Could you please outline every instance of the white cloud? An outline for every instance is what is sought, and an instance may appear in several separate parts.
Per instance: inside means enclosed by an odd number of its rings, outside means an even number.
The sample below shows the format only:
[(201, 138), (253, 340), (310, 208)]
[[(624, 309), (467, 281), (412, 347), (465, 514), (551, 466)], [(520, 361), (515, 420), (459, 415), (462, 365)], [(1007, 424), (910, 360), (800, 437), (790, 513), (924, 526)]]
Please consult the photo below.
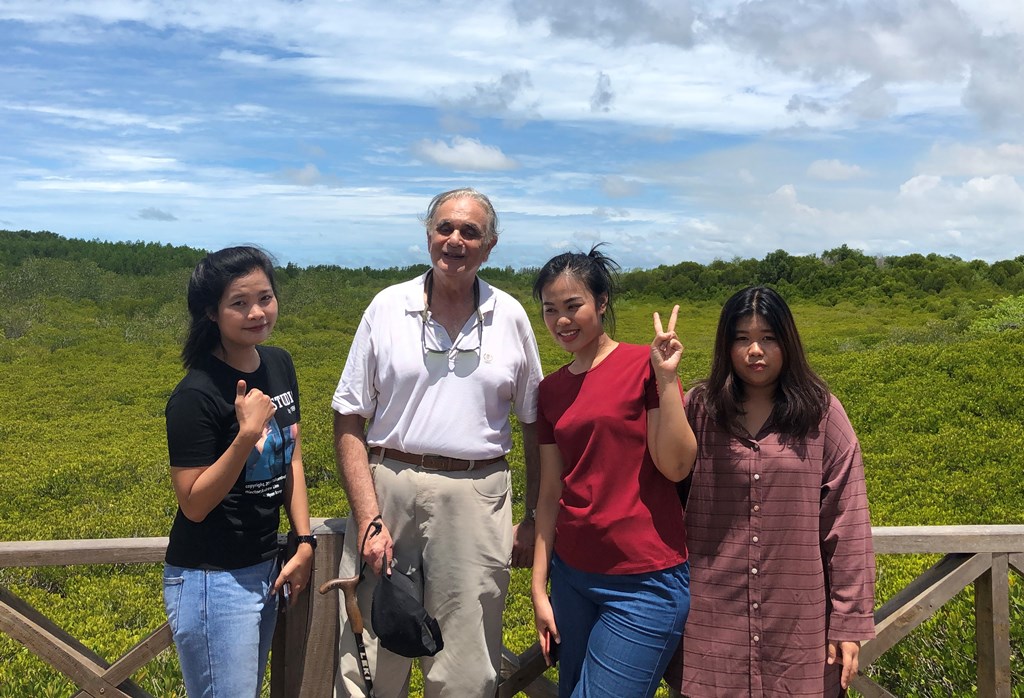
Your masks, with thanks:
[(654, 42), (690, 46), (694, 39), (693, 31), (694, 13), (688, 0), (673, 0), (669, 2), (654, 0), (591, 0), (585, 3), (574, 0), (512, 0), (512, 7), (520, 22), (542, 21), (548, 25), (552, 34), (591, 39), (616, 45)]
[[(216, 244), (236, 230), (271, 243), (281, 257), (303, 263), (398, 264), (424, 260), (417, 218), (433, 193), (469, 182), (493, 197), (508, 231), (491, 260), (496, 264), (537, 264), (547, 259), (549, 240), (610, 240), (625, 267), (764, 254), (780, 247), (794, 254), (817, 252), (846, 243), (873, 253), (929, 252), (998, 258), (1024, 253), (1024, 221), (1018, 204), (1024, 167), (1024, 19), (1019, 0), (793, 0), (594, 0), (504, 0), (486, 5), (450, 0), (425, 12), (412, 2), (252, 0), (243, 4), (176, 0), (117, 0), (62, 3), (0, 1), (0, 39), (16, 59), (4, 65), (5, 104), (0, 105), (0, 182), (4, 184), (3, 216), (9, 226), (144, 239), (156, 228), (172, 242)], [(142, 212), (169, 213), (188, 225), (152, 226)]]
[(615, 96), (611, 86), (611, 78), (603, 71), (598, 74), (596, 85), (590, 101), (591, 111), (596, 112), (607, 112), (611, 110)]
[(173, 214), (153, 207), (149, 207), (140, 210), (137, 215), (138, 218), (144, 220), (150, 220), (164, 222), (173, 222), (178, 220)]
[(412, 147), (413, 153), (418, 157), (438, 166), (461, 171), (495, 171), (515, 169), (518, 165), (513, 159), (506, 156), (498, 147), (485, 145), (476, 139), (454, 136), (449, 144), (442, 141), (421, 140)]
[(640, 192), (641, 188), (640, 183), (635, 180), (626, 178), (618, 175), (609, 175), (601, 178), (601, 185), (603, 193), (611, 198), (622, 198), (634, 196)]
[(24, 112), (63, 121), (75, 127), (88, 128), (124, 127), (160, 130), (179, 133), (185, 125), (196, 122), (194, 118), (186, 117), (170, 117), (158, 118), (116, 110), (98, 109), (22, 104), (5, 104), (3, 108), (14, 111)]
[(308, 163), (302, 168), (297, 170), (293, 169), (286, 169), (283, 174), (287, 180), (302, 186), (310, 186), (318, 183), (322, 180), (322, 175), (319, 169), (313, 163)]
[(1012, 143), (1006, 142), (990, 147), (968, 145), (959, 143), (949, 144), (935, 144), (918, 167), (923, 172), (945, 176), (985, 176), (997, 174), (1024, 174), (1024, 143)]
[(845, 108), (861, 118), (875, 120), (883, 119), (895, 113), (897, 106), (897, 99), (881, 80), (868, 79), (855, 86), (845, 97)]
[(993, 128), (1009, 127), (1019, 132), (1021, 118), (1024, 118), (1024, 75), (1024, 38), (1020, 35), (985, 36), (978, 60), (971, 65), (970, 79), (963, 96), (964, 105), (977, 112), (985, 124)]
[(817, 160), (811, 163), (807, 170), (807, 174), (811, 177), (817, 179), (831, 181), (838, 181), (854, 179), (865, 175), (864, 170), (857, 165), (852, 165), (844, 163), (836, 159), (831, 159), (827, 160)]

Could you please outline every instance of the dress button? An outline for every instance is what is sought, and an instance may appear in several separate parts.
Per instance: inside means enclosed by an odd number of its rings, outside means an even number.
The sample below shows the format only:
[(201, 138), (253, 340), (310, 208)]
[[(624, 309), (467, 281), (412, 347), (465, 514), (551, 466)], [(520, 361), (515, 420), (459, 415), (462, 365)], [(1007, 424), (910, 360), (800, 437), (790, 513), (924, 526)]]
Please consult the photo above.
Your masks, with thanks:
[(760, 474), (755, 473), (753, 477), (754, 480), (756, 481), (760, 479)]
[(758, 570), (756, 567), (751, 569), (751, 573), (754, 575), (756, 575), (758, 574)]
[(756, 610), (759, 608), (759, 603), (755, 602), (752, 605), (753, 609)]
[(759, 512), (760, 508), (759, 505), (754, 505), (753, 507), (753, 511), (755, 512)]
[(759, 637), (758, 635), (754, 635), (753, 638), (753, 642), (757, 643), (758, 641), (759, 643)]
[(759, 541), (759, 537), (755, 535), (755, 536), (752, 537), (752, 541), (755, 543), (757, 543)]

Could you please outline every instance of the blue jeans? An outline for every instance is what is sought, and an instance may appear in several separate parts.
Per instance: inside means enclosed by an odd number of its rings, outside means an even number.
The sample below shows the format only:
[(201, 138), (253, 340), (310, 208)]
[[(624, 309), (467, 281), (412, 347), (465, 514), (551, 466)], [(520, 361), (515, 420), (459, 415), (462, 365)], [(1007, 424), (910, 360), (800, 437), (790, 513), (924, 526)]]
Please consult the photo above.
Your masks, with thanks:
[(559, 647), (559, 696), (577, 698), (636, 698), (653, 696), (669, 661), (678, 647), (690, 606), (689, 565), (685, 563), (668, 569), (643, 574), (613, 575), (580, 572), (556, 557), (551, 562), (551, 601), (561, 641)]
[(277, 570), (275, 559), (237, 570), (214, 571), (165, 565), (163, 582), (165, 606), (189, 698), (258, 698), (276, 621), (277, 601), (272, 589)]

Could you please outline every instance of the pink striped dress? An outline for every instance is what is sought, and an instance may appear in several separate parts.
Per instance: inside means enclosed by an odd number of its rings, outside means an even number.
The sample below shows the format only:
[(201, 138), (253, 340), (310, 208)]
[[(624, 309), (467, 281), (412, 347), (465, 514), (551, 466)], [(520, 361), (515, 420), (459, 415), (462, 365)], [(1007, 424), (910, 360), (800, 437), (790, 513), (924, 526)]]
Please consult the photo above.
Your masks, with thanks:
[(874, 636), (873, 610), (875, 566), (861, 452), (853, 429), (840, 402), (834, 396), (818, 428), (796, 443), (773, 431), (770, 421), (754, 439), (739, 439), (712, 423), (701, 406), (693, 405), (688, 411), (700, 448), (685, 512), (691, 568), (691, 608), (679, 654), (666, 673), (670, 685), (691, 698), (727, 697), (839, 696), (841, 665), (826, 666), (826, 641), (865, 640)]

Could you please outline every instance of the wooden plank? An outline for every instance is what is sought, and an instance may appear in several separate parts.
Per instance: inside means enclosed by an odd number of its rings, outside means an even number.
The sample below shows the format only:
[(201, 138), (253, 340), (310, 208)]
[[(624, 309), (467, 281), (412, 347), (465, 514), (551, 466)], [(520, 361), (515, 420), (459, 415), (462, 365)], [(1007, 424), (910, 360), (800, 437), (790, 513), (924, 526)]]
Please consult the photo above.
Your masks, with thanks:
[(318, 538), (318, 546), (314, 562), (315, 570), (310, 586), (305, 652), (300, 657), (302, 664), (302, 681), (298, 692), (291, 694), (301, 698), (331, 698), (334, 694), (334, 684), (338, 663), (339, 623), (339, 592), (322, 595), (316, 591), (321, 583), (337, 577), (344, 541), (346, 519), (312, 519), (313, 531)]
[(45, 541), (0, 542), (0, 567), (62, 566), (92, 564), (149, 563), (163, 562), (168, 539), (164, 537), (148, 538), (123, 538)]
[(1024, 553), (1024, 525), (974, 525), (964, 526), (872, 527), (875, 554), (932, 553), (954, 553), (1001, 552)]
[[(271, 657), (271, 696), (275, 698), (282, 696), (295, 696), (302, 684), (302, 658), (306, 645), (306, 635), (310, 598), (309, 589), (315, 582), (316, 553), (314, 553), (313, 568), (307, 587), (297, 594), (293, 591), (294, 604), (287, 608), (279, 604)], [(293, 535), (279, 537), (279, 545), (289, 545), (289, 549), (294, 549)], [(318, 546), (323, 542), (318, 540)]]
[(1024, 575), (1024, 553), (1009, 554), (1009, 565), (1019, 574)]
[(556, 685), (542, 676), (536, 679), (522, 690), (529, 698), (558, 698), (558, 689)]
[(102, 674), (108, 666), (104, 660), (68, 634), (30, 605), (14, 595), (5, 588), (0, 586), (0, 630), (27, 648), (36, 656), (69, 678), (91, 696), (107, 698), (135, 698), (103, 679)]
[(896, 698), (896, 696), (888, 691), (868, 677), (859, 674), (852, 680), (852, 687), (862, 694), (863, 698)]
[(877, 609), (874, 613), (876, 627), (939, 580), (953, 571), (969, 559), (972, 555), (960, 553), (953, 553), (945, 556), (909, 583)]
[(934, 614), (935, 610), (951, 599), (989, 569), (992, 559), (990, 554), (983, 553), (964, 558), (960, 556), (948, 556), (924, 573), (925, 579), (906, 594), (900, 592), (898, 602), (884, 606), (885, 613), (882, 619), (876, 613), (876, 637), (864, 643), (859, 654), (860, 665), (866, 668), (885, 652)]
[[(165, 622), (133, 647), (103, 673), (103, 678), (113, 684), (119, 685), (131, 695), (150, 696), (140, 688), (135, 693), (131, 688), (134, 684), (123, 686), (136, 671), (172, 645), (173, 641), (172, 634), (169, 624)], [(87, 695), (84, 691), (79, 691), (72, 698), (83, 698)]]
[[(0, 542), (0, 567), (30, 567), (55, 565), (153, 563), (162, 561), (167, 542), (167, 537), (145, 538), (85, 539), (71, 540)], [(875, 553), (879, 554), (972, 552), (1004, 552), (1024, 554), (1024, 525), (1010, 525), (988, 526), (959, 526), (873, 527)], [(320, 526), (324, 529), (321, 535), (329, 535), (333, 525), (326, 522), (344, 522), (340, 519), (313, 519), (314, 527)]]
[(511, 698), (520, 692), (525, 692), (529, 696), (534, 697), (557, 696), (557, 688), (542, 675), (547, 668), (539, 642), (535, 643), (521, 654), (517, 655), (506, 648), (503, 648), (502, 664), (502, 678), (498, 688), (498, 698)]
[(1008, 555), (994, 555), (991, 568), (975, 581), (975, 603), (978, 685), (978, 695), (988, 698), (1011, 698), (1011, 673), (1009, 627), (1009, 612)]

